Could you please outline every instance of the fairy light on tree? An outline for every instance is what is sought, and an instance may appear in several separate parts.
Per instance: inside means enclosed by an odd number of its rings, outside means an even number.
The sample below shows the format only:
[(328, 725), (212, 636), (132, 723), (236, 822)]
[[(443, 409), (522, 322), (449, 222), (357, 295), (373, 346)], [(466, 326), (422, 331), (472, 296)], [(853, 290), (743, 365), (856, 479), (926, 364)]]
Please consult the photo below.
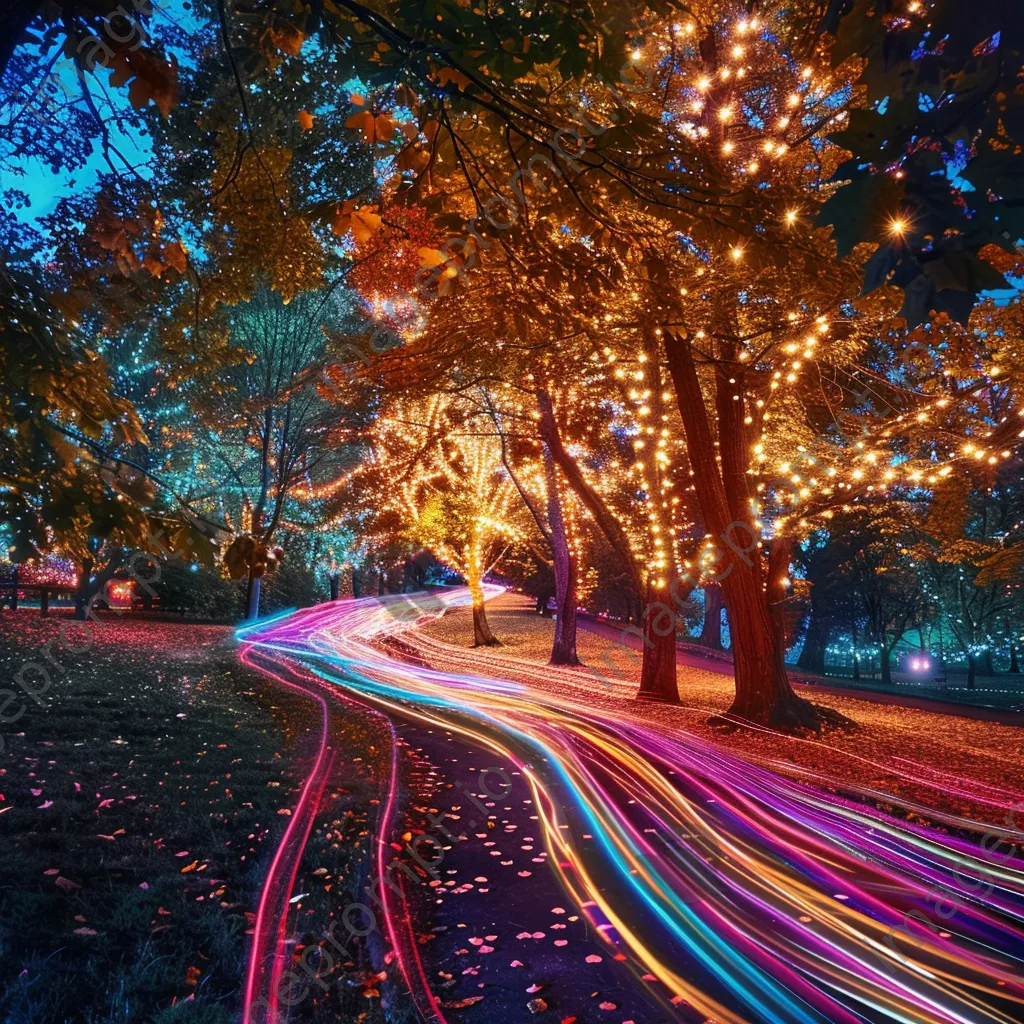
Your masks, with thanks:
[(490, 424), (475, 409), (439, 394), (424, 400), (402, 399), (382, 409), (371, 431), (375, 475), (392, 492), (379, 498), (397, 514), (404, 536), (432, 551), (437, 558), (465, 577), (473, 601), (474, 646), (498, 644), (487, 622), (483, 581), (510, 546), (522, 545), (526, 538), (522, 525), (522, 510), (516, 490), (501, 461), (501, 453)]

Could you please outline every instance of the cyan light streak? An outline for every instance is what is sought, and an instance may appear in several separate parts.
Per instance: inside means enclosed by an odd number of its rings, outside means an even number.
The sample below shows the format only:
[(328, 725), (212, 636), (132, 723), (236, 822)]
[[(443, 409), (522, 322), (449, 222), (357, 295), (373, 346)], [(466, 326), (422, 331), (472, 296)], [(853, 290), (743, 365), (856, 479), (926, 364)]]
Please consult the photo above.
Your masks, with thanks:
[[(248, 627), (238, 637), (245, 646), (292, 659), (398, 720), (404, 717), (455, 732), (502, 753), (526, 778), (533, 792), (549, 861), (569, 896), (636, 973), (656, 976), (655, 988), (679, 1019), (711, 1018), (724, 1024), (895, 1021), (917, 1024), (1010, 1024), (1023, 1017), (1024, 871), (1019, 857), (993, 856), (976, 845), (983, 828), (950, 815), (928, 815), (956, 835), (878, 810), (839, 776), (811, 785), (734, 756), (682, 730), (652, 726), (613, 705), (599, 706), (591, 698), (600, 685), (583, 671), (509, 662), (508, 657), (450, 647), (416, 633), (417, 618), (395, 613), (401, 601), (373, 598), (330, 604)], [(1006, 811), (1024, 800), (1024, 793), (951, 777), (949, 787)], [(441, 667), (430, 669), (394, 659), (373, 641), (400, 633), (404, 650)], [(469, 599), (465, 591), (451, 591), (433, 598), (434, 614)], [(910, 762), (895, 768), (910, 778), (928, 777), (928, 769)], [(936, 913), (936, 897), (958, 901), (948, 920)], [(1008, 826), (990, 832), (1019, 842), (1024, 836)], [(905, 810), (922, 810), (886, 794), (885, 802)], [(528, 685), (498, 678), (504, 665)], [(462, 663), (473, 675), (443, 667)]]

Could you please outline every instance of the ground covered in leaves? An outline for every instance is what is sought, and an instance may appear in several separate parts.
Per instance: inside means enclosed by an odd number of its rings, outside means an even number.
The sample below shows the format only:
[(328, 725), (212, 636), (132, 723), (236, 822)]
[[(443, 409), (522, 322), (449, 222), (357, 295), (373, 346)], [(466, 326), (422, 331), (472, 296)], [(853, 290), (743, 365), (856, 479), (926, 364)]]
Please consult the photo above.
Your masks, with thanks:
[[(885, 793), (905, 801), (978, 821), (1005, 824), (1005, 811), (984, 802), (986, 784), (1015, 790), (1024, 802), (1024, 720), (1017, 726), (828, 694), (816, 695), (812, 687), (800, 687), (800, 694), (837, 709), (860, 725), (853, 733), (836, 732), (820, 739), (750, 731), (725, 734), (706, 724), (709, 717), (726, 711), (732, 699), (731, 677), (683, 663), (679, 667), (680, 706), (637, 703), (633, 699), (639, 680), (639, 655), (606, 636), (591, 631), (580, 624), (577, 649), (584, 666), (572, 671), (579, 681), (573, 689), (589, 703), (621, 708), (668, 729), (682, 730), (731, 750), (735, 754), (829, 788), (868, 791), (884, 803)], [(502, 646), (486, 650), (486, 657), (496, 658), (504, 678), (517, 679), (515, 661), (545, 664), (549, 658), (554, 622), (535, 613), (533, 600), (508, 592), (488, 602), (488, 619)], [(421, 629), (425, 636), (464, 650), (473, 642), (471, 610), (457, 607)], [(564, 683), (533, 678), (529, 684), (564, 689)], [(446, 667), (459, 667), (459, 652), (453, 651)], [(444, 658), (431, 658), (439, 667)]]
[[(228, 627), (121, 621), (112, 615), (88, 629), (60, 615), (44, 619), (28, 610), (0, 615), (0, 665), (7, 690), (0, 699), (0, 863), (0, 1019), (14, 1024), (46, 1022), (225, 1022), (238, 1020), (248, 941), (262, 881), (303, 779), (303, 748), (306, 736), (320, 724), (309, 702), (239, 664)], [(346, 866), (359, 852), (348, 850), (350, 835), (366, 832), (366, 809), (339, 803), (314, 838), (329, 850), (346, 849)], [(317, 861), (338, 880), (337, 858)], [(25, 694), (17, 680), (40, 692), (38, 701)], [(336, 886), (332, 898), (346, 900), (344, 886)]]

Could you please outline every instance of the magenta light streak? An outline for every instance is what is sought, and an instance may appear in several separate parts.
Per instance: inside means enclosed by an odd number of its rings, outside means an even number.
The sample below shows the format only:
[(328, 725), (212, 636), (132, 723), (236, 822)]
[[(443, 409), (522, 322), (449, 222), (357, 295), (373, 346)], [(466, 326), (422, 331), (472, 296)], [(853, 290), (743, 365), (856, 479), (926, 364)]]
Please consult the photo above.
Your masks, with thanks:
[[(840, 760), (832, 776), (780, 774), (767, 762), (754, 764), (680, 729), (641, 723), (624, 704), (594, 701), (594, 694), (632, 697), (630, 684), (602, 685), (585, 671), (526, 665), (499, 653), (470, 652), (426, 638), (414, 629), (422, 615), (398, 616), (407, 598), (337, 602), (244, 632), (247, 646), (304, 666), (383, 712), (446, 728), (489, 746), (516, 764), (533, 791), (552, 871), (607, 942), (626, 952), (630, 970), (656, 977), (679, 1011), (727, 1024), (855, 1024), (864, 1020), (922, 1024), (1012, 1024), (1024, 1010), (1024, 870), (1018, 855), (997, 859), (977, 847), (983, 826), (846, 783)], [(1004, 813), (1024, 800), (1020, 790), (968, 780), (903, 759), (879, 768), (913, 782), (953, 792)], [(438, 1012), (421, 962), (399, 963), (422, 1016)], [(372, 643), (375, 637), (400, 633), (406, 648), (436, 669), (393, 661)], [(395, 955), (403, 955), (400, 910), (389, 902), (384, 910)], [(1021, 843), (1024, 837), (1012, 821), (989, 834)], [(437, 609), (466, 601), (465, 590), (436, 596)], [(391, 793), (378, 840), (378, 871), (393, 803)], [(936, 914), (937, 898), (957, 901), (949, 920)], [(937, 823), (938, 827), (903, 820), (908, 811)], [(874, 802), (887, 801), (901, 813), (884, 813)], [(508, 671), (524, 684), (501, 678)]]

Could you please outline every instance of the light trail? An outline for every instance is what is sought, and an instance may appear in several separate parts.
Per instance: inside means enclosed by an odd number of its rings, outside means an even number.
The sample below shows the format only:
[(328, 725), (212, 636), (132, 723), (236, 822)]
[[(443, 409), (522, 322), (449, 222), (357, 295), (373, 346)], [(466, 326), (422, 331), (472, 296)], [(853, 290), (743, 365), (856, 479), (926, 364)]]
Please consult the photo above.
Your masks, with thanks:
[[(639, 975), (655, 975), (674, 1019), (779, 1024), (880, 1021), (932, 1024), (1011, 1024), (1024, 1018), (1024, 863), (993, 840), (1024, 841), (1011, 812), (1024, 793), (936, 774), (909, 761), (885, 770), (950, 788), (1008, 813), (1007, 826), (988, 828), (886, 796), (888, 804), (925, 815), (939, 827), (910, 823), (866, 804), (841, 776), (816, 780), (852, 794), (845, 797), (747, 761), (681, 730), (656, 727), (589, 699), (601, 685), (586, 672), (532, 665), (440, 644), (415, 632), (417, 621), (469, 600), (462, 589), (413, 601), (401, 596), (332, 603), (249, 628), (240, 637), (246, 649), (296, 663), (396, 719), (412, 719), (486, 745), (510, 760), (530, 783), (551, 866), (570, 898)], [(403, 650), (434, 665), (460, 664), (476, 675), (395, 660), (373, 643), (399, 634)], [(403, 977), (427, 984), (421, 963), (405, 963), (406, 952), (396, 948)], [(423, 1019), (440, 1019), (434, 1000), (427, 1012), (413, 991)], [(501, 671), (511, 671), (526, 684), (500, 678)], [(982, 832), (990, 836), (987, 850), (977, 844)]]

